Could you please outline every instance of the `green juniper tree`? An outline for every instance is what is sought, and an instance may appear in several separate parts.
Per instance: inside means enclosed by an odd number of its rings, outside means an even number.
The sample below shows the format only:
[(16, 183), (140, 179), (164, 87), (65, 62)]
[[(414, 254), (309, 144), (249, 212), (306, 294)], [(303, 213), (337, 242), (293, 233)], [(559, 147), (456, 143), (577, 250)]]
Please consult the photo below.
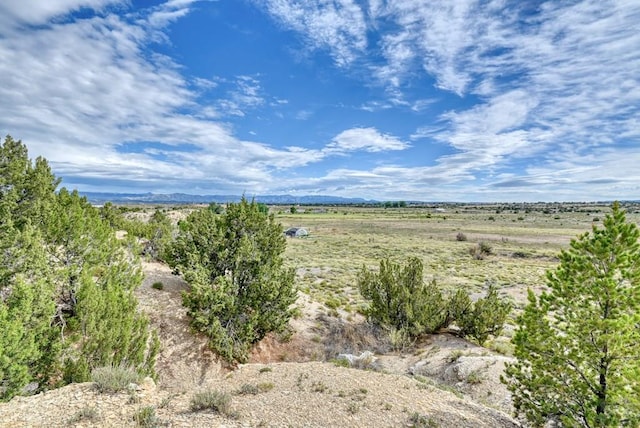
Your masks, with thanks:
[(142, 283), (142, 275), (138, 261), (134, 255), (126, 253), (115, 237), (114, 231), (95, 208), (76, 192), (69, 192), (63, 188), (58, 194), (50, 223), (47, 229), (50, 253), (57, 277), (58, 295), (58, 319), (64, 339), (80, 346), (69, 347), (65, 353), (65, 380), (70, 381), (87, 381), (92, 368), (101, 366), (126, 364), (134, 367), (143, 374), (153, 374), (153, 364), (158, 345), (157, 338), (149, 333), (147, 319), (136, 311), (137, 302), (133, 292)]
[(409, 337), (414, 337), (424, 334), (430, 334), (447, 327), (454, 321), (458, 326), (457, 334), (463, 337), (470, 337), (483, 344), (490, 335), (498, 335), (501, 331), (505, 321), (512, 308), (511, 303), (499, 297), (495, 286), (490, 286), (486, 296), (474, 302), (464, 290), (458, 290), (447, 299), (434, 281), (426, 283), (423, 279), (423, 265), (419, 258), (410, 257), (404, 266), (386, 259), (380, 261), (379, 272), (372, 272), (364, 266), (358, 276), (358, 283), (361, 295), (370, 302), (366, 312), (369, 319), (375, 323), (384, 326)]
[(505, 299), (499, 297), (498, 290), (495, 285), (490, 284), (485, 296), (473, 302), (465, 291), (460, 290), (452, 296), (448, 303), (449, 313), (451, 318), (459, 328), (459, 335), (463, 337), (471, 337), (482, 346), (490, 336), (498, 337), (501, 333), (505, 322), (513, 307), (512, 303)]
[(618, 203), (614, 203), (611, 214), (607, 215), (602, 228), (593, 227), (592, 231), (571, 242), (570, 248), (560, 254), (560, 266), (547, 274), (548, 291), (538, 298), (529, 290), (529, 302), (518, 321), (518, 329), (513, 339), (517, 361), (509, 366), (503, 379), (512, 393), (515, 409), (537, 427), (549, 420), (556, 420), (564, 426), (602, 427), (611, 426), (638, 426), (640, 422), (640, 257), (639, 230), (635, 224), (626, 222), (625, 214)]
[(51, 272), (44, 249), (44, 243), (38, 231), (27, 223), (22, 232), (5, 223), (0, 236), (0, 400), (7, 399), (18, 393), (29, 383), (47, 384), (52, 373), (56, 370), (61, 344), (59, 333), (52, 323), (56, 308), (55, 303), (55, 289)]
[(379, 272), (372, 272), (364, 266), (358, 276), (359, 289), (363, 297), (371, 302), (366, 313), (368, 318), (378, 324), (386, 326), (414, 337), (424, 333), (432, 333), (448, 325), (447, 310), (445, 300), (440, 290), (434, 282), (425, 283), (423, 279), (423, 265), (419, 258), (411, 257), (404, 266), (393, 262), (387, 259), (380, 261)]
[(26, 146), (8, 136), (0, 147), (0, 332), (0, 401), (24, 391), (26, 384), (35, 384), (35, 390), (42, 390), (64, 381), (87, 380), (91, 369), (100, 365), (129, 364), (143, 374), (151, 374), (159, 342), (149, 332), (146, 318), (137, 312), (134, 291), (142, 279), (137, 261), (116, 242), (114, 231), (100, 216), (97, 210), (75, 192), (64, 189), (54, 192), (60, 182), (51, 172), (46, 160), (39, 158), (34, 162), (29, 159)]
[(294, 286), (294, 270), (284, 268), (282, 255), (286, 244), (281, 225), (275, 222), (274, 216), (265, 214), (254, 201), (250, 202), (243, 198), (240, 203), (230, 204), (221, 216), (208, 209), (194, 212), (180, 224), (180, 231), (172, 250), (172, 265), (179, 270), (190, 284), (190, 291), (183, 296), (183, 302), (192, 318), (191, 323), (193, 328), (208, 335), (212, 347), (229, 361), (246, 361), (250, 347), (271, 332), (280, 332), (284, 330), (292, 314), (291, 305), (296, 301), (296, 290)]

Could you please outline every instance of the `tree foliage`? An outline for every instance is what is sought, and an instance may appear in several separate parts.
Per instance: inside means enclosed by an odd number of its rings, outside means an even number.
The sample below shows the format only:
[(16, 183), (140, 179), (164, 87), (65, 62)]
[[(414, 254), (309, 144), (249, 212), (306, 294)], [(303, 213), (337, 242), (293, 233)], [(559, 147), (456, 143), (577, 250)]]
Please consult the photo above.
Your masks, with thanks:
[(39, 158), (34, 162), (29, 159), (26, 146), (8, 136), (0, 148), (0, 312), (0, 400), (22, 392), (27, 384), (35, 386), (29, 390), (42, 390), (64, 381), (87, 380), (91, 369), (101, 365), (125, 363), (134, 366), (140, 373), (151, 374), (158, 342), (149, 334), (147, 319), (136, 311), (137, 304), (133, 291), (142, 282), (138, 263), (117, 242), (112, 228), (84, 198), (63, 188), (56, 194), (59, 181), (52, 173), (45, 159)]
[(592, 231), (572, 241), (569, 249), (560, 253), (560, 263), (556, 270), (547, 273), (548, 290), (538, 298), (529, 290), (529, 302), (518, 321), (518, 330), (513, 340), (517, 362), (509, 366), (503, 379), (512, 393), (516, 409), (535, 425), (543, 425), (549, 418), (567, 426), (601, 427), (608, 426), (637, 426), (640, 422), (640, 257), (639, 230), (635, 224), (626, 222), (626, 217), (618, 203), (614, 203), (611, 214), (607, 215), (602, 228), (594, 226)]
[(270, 332), (279, 332), (285, 329), (292, 314), (290, 306), (296, 301), (296, 291), (293, 285), (294, 271), (283, 266), (282, 254), (286, 244), (282, 229), (273, 216), (264, 214), (255, 202), (250, 202), (243, 198), (239, 204), (229, 204), (223, 215), (216, 215), (212, 210), (206, 209), (193, 212), (186, 220), (180, 223), (179, 234), (171, 250), (171, 264), (181, 272), (190, 284), (190, 291), (183, 296), (183, 302), (192, 318), (191, 323), (193, 328), (208, 335), (212, 347), (228, 360), (246, 361), (250, 346), (263, 338)]
[(51, 322), (55, 314), (55, 289), (51, 270), (48, 265), (43, 242), (37, 230), (27, 224), (23, 232), (11, 227), (4, 228), (0, 237), (0, 333), (0, 400), (10, 398), (31, 382), (46, 382), (55, 369), (60, 350), (60, 340)]
[[(470, 298), (464, 291), (460, 290), (453, 296), (449, 302), (449, 311), (452, 319), (460, 329), (459, 334), (464, 337), (471, 337), (481, 345), (485, 343), (489, 336), (498, 337), (502, 331), (505, 322), (513, 307), (511, 302), (499, 297), (497, 288), (491, 283), (485, 296), (472, 303)], [(461, 303), (465, 301), (459, 297), (461, 293), (465, 295), (468, 303)]]
[(386, 326), (413, 337), (428, 333), (433, 333), (455, 322), (459, 326), (458, 334), (463, 337), (470, 337), (483, 344), (489, 336), (499, 334), (512, 307), (511, 303), (499, 297), (495, 287), (490, 286), (487, 295), (474, 303), (466, 292), (460, 289), (447, 299), (434, 281), (425, 283), (423, 279), (423, 264), (417, 257), (411, 257), (404, 266), (387, 260), (381, 260), (378, 273), (373, 272), (364, 267), (358, 275), (358, 281), (360, 292), (370, 303), (366, 313), (369, 319), (380, 325)]
[(372, 272), (364, 266), (358, 276), (359, 289), (364, 298), (371, 301), (366, 315), (376, 323), (391, 327), (397, 330), (406, 332), (411, 336), (415, 336), (425, 333), (431, 333), (447, 326), (447, 308), (441, 292), (434, 282), (425, 283), (423, 279), (423, 264), (417, 257), (411, 257), (404, 266), (393, 262), (387, 259), (380, 261), (379, 272)]

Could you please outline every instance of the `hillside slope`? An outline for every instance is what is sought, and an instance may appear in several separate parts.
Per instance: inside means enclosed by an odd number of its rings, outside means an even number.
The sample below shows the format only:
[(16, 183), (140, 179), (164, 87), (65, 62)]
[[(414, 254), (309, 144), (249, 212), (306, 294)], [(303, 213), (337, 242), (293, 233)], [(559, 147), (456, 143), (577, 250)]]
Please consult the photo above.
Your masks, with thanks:
[[(370, 427), (413, 426), (448, 427), (518, 427), (518, 423), (500, 411), (477, 404), (470, 400), (436, 386), (434, 382), (423, 376), (410, 377), (403, 374), (402, 368), (389, 373), (340, 367), (324, 362), (277, 362), (245, 364), (233, 370), (225, 369), (207, 348), (205, 338), (190, 334), (185, 310), (180, 303), (180, 293), (187, 287), (180, 278), (173, 276), (167, 267), (156, 263), (144, 263), (146, 280), (137, 293), (140, 300), (140, 309), (149, 314), (153, 325), (158, 331), (163, 346), (157, 363), (159, 377), (157, 384), (148, 379), (132, 391), (115, 394), (98, 393), (92, 383), (76, 384), (30, 397), (17, 397), (8, 403), (0, 404), (0, 427), (117, 427), (136, 426), (135, 415), (149, 405), (155, 410), (157, 426), (186, 427), (239, 426)], [(232, 396), (230, 413), (225, 416), (211, 411), (191, 412), (190, 402), (194, 394), (206, 390), (224, 391)], [(311, 346), (313, 342), (297, 339), (294, 335), (293, 347)], [(460, 345), (457, 341), (443, 337), (437, 345), (438, 349), (443, 349), (444, 340)], [(297, 350), (303, 361), (309, 360), (310, 351)], [(150, 286), (162, 281), (162, 291)], [(415, 358), (406, 358), (406, 364), (415, 364)], [(393, 367), (388, 361), (381, 361), (384, 367)]]

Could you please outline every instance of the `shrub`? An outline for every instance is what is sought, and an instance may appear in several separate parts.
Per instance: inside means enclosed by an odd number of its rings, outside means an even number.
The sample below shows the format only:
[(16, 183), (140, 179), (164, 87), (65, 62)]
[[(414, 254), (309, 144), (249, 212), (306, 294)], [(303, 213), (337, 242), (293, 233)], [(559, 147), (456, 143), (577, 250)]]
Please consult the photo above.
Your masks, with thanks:
[(100, 392), (109, 392), (113, 393), (125, 390), (129, 387), (130, 384), (135, 383), (139, 381), (139, 375), (133, 368), (125, 366), (117, 366), (113, 367), (100, 367), (96, 368), (91, 371), (91, 379), (95, 384), (96, 389)]
[(260, 392), (259, 388), (255, 385), (246, 383), (248, 384), (243, 384), (237, 392), (238, 395), (256, 395)]
[(439, 424), (431, 418), (421, 414), (416, 411), (409, 416), (408, 421), (408, 426), (418, 428), (435, 428), (439, 427)]
[(138, 410), (135, 414), (133, 419), (137, 427), (146, 428), (153, 428), (159, 426), (159, 420), (156, 414), (156, 409), (152, 406), (145, 406)]
[(447, 311), (448, 323), (461, 319), (465, 314), (472, 310), (473, 306), (471, 299), (467, 293), (463, 289), (458, 289), (455, 293), (451, 295), (447, 304)]
[(230, 409), (231, 397), (228, 393), (219, 391), (213, 391), (209, 390), (195, 394), (192, 398), (190, 404), (190, 409), (194, 411), (211, 410), (224, 415), (230, 415)]
[(466, 382), (470, 384), (475, 385), (482, 383), (482, 381), (486, 378), (480, 370), (472, 370), (468, 375), (466, 379)]
[(481, 240), (477, 245), (469, 250), (470, 254), (477, 260), (483, 260), (487, 256), (492, 254), (492, 247), (487, 243)]
[(358, 283), (360, 291), (364, 298), (370, 301), (366, 314), (370, 320), (377, 324), (405, 331), (412, 337), (425, 333), (432, 333), (446, 326), (447, 315), (443, 297), (441, 292), (434, 281), (425, 284), (423, 277), (423, 264), (417, 257), (411, 257), (405, 266), (394, 263), (387, 259), (380, 262), (380, 268), (378, 273), (371, 272), (364, 265), (358, 276)]
[(260, 392), (267, 392), (273, 389), (274, 388), (274, 384), (270, 382), (262, 382), (258, 384), (257, 383), (257, 388), (258, 388)]
[(281, 333), (285, 330), (291, 317), (297, 294), (294, 284), (294, 270), (285, 268), (282, 255), (285, 249), (286, 241), (280, 224), (276, 223), (274, 216), (260, 212), (258, 205), (243, 198), (239, 204), (229, 204), (225, 212), (219, 216), (206, 209), (192, 213), (180, 226), (181, 230), (171, 251), (172, 257), (171, 263), (181, 271), (191, 286), (190, 291), (183, 294), (183, 304), (187, 307), (193, 329), (208, 334), (210, 346), (228, 361), (246, 361), (250, 347), (271, 332)]
[(90, 421), (95, 422), (99, 420), (100, 416), (98, 411), (96, 407), (85, 406), (76, 412), (67, 422), (67, 423), (71, 425), (79, 423), (83, 421)]
[(415, 337), (425, 333), (434, 333), (455, 321), (459, 328), (459, 336), (473, 338), (481, 344), (485, 342), (489, 335), (498, 335), (502, 330), (504, 323), (512, 308), (512, 303), (499, 297), (495, 286), (490, 285), (487, 295), (474, 303), (464, 290), (458, 290), (446, 300), (434, 282), (426, 283), (422, 280), (422, 263), (416, 258), (410, 258), (405, 267), (386, 260), (381, 261), (379, 273), (373, 273), (365, 268), (358, 274), (358, 282), (362, 295), (370, 301), (365, 313), (371, 321), (390, 329), (389, 340), (395, 349), (403, 349)]
[(481, 346), (487, 340), (490, 335), (498, 336), (501, 332), (507, 317), (511, 311), (513, 306), (511, 302), (498, 296), (497, 288), (493, 285), (490, 285), (485, 297), (481, 298), (471, 305), (467, 306), (467, 310), (460, 310), (455, 317), (456, 324), (460, 327), (460, 335), (463, 337), (471, 337), (477, 341)]
[(460, 242), (462, 242), (467, 241), (467, 237), (464, 233), (460, 232), (456, 235), (456, 240)]
[(391, 347), (394, 351), (400, 351), (402, 352), (409, 348), (413, 345), (415, 341), (411, 338), (405, 329), (399, 329), (391, 328), (388, 334), (389, 340)]

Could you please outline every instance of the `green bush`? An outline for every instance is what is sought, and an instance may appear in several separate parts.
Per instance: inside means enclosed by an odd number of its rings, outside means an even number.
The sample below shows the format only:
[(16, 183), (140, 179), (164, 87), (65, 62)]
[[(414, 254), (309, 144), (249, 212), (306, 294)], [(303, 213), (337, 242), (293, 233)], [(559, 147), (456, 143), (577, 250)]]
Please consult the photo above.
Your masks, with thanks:
[(458, 334), (464, 337), (470, 337), (483, 344), (490, 335), (498, 335), (501, 331), (505, 321), (512, 308), (512, 304), (508, 301), (500, 298), (495, 287), (490, 286), (486, 296), (473, 303), (465, 290), (458, 290), (446, 300), (434, 281), (425, 284), (422, 278), (422, 261), (412, 256), (404, 266), (386, 260), (380, 261), (380, 269), (378, 273), (372, 272), (364, 267), (358, 276), (358, 282), (361, 293), (365, 299), (369, 300), (369, 305), (364, 314), (373, 322), (391, 329), (390, 338), (395, 348), (402, 349), (414, 337), (427, 333), (433, 333), (455, 322), (459, 328)]
[(229, 204), (225, 212), (219, 216), (206, 209), (194, 212), (180, 225), (180, 232), (171, 249), (172, 257), (170, 263), (179, 270), (190, 284), (190, 291), (183, 294), (183, 304), (187, 307), (193, 328), (208, 335), (211, 347), (229, 361), (246, 361), (250, 347), (271, 332), (283, 332), (287, 327), (297, 295), (294, 285), (294, 270), (285, 268), (282, 256), (285, 249), (286, 241), (280, 224), (276, 223), (274, 216), (262, 213), (255, 202), (249, 202), (243, 198), (239, 204)]
[(53, 175), (45, 159), (39, 157), (34, 163), (29, 159), (26, 146), (8, 136), (0, 148), (0, 288), (0, 400), (6, 400), (21, 392), (27, 384), (35, 384), (36, 393), (67, 382), (88, 380), (92, 369), (101, 366), (126, 364), (134, 367), (139, 373), (153, 375), (158, 341), (149, 331), (147, 318), (137, 311), (137, 301), (134, 294), (142, 279), (139, 260), (131, 257), (116, 238), (113, 227), (121, 222), (117, 210), (110, 205), (100, 211), (77, 193), (62, 189), (56, 190), (60, 180)]
[(156, 414), (156, 409), (152, 406), (145, 406), (138, 410), (135, 414), (133, 419), (137, 427), (146, 428), (153, 428), (159, 426), (160, 422)]
[(239, 389), (236, 393), (238, 395), (257, 395), (260, 391), (260, 390), (256, 385), (245, 383)]
[(434, 281), (427, 283), (423, 282), (423, 264), (417, 257), (411, 257), (404, 266), (393, 262), (387, 259), (380, 262), (380, 268), (378, 273), (372, 272), (364, 266), (358, 276), (358, 286), (363, 297), (369, 300), (369, 306), (365, 313), (370, 320), (377, 324), (393, 328), (399, 331), (403, 331), (412, 337), (425, 333), (431, 333), (447, 326), (447, 314), (445, 302), (441, 292)]
[(483, 260), (487, 256), (492, 254), (492, 248), (487, 242), (481, 241), (475, 246), (469, 249), (469, 253), (477, 260)]
[(497, 336), (501, 333), (505, 322), (513, 307), (510, 301), (500, 298), (495, 285), (490, 285), (485, 297), (481, 298), (471, 305), (467, 306), (467, 310), (460, 310), (455, 315), (455, 322), (460, 328), (460, 335), (463, 337), (470, 337), (474, 339), (481, 345), (487, 340), (490, 335)]

